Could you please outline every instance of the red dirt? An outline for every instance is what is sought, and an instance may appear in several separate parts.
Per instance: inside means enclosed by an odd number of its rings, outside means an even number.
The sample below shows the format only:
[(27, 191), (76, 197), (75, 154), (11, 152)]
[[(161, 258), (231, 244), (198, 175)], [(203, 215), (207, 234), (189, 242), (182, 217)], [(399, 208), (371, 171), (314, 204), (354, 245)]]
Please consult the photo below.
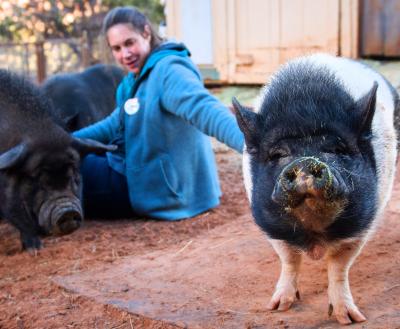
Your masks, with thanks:
[[(195, 218), (177, 222), (165, 222), (149, 220), (123, 220), (105, 221), (87, 220), (83, 228), (68, 236), (44, 239), (44, 248), (36, 258), (21, 251), (18, 232), (4, 221), (0, 222), (0, 328), (168, 328), (184, 327), (195, 328), (337, 328), (336, 322), (327, 316), (327, 277), (323, 261), (315, 262), (305, 259), (300, 278), (300, 291), (303, 299), (287, 312), (267, 312), (266, 307), (279, 273), (279, 260), (252, 221), (242, 182), (240, 156), (230, 151), (219, 151), (217, 155), (223, 193), (221, 206)], [(400, 184), (397, 183), (382, 225), (353, 266), (350, 275), (355, 300), (369, 321), (354, 328), (400, 328), (400, 202)]]

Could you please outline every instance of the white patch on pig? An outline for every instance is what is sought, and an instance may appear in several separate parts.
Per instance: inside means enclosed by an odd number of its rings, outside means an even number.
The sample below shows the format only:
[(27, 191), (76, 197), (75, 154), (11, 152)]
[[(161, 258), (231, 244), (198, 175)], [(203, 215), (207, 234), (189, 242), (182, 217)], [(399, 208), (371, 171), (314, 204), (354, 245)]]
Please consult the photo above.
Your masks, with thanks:
[(252, 190), (253, 186), (251, 176), (250, 157), (249, 153), (248, 155), (246, 145), (243, 150), (243, 156), (242, 160), (243, 160), (242, 166), (243, 170), (244, 183), (247, 194), (248, 199), (251, 205), (252, 199)]
[(365, 321), (365, 317), (359, 310), (355, 304), (351, 293), (348, 275), (351, 266), (354, 261), (360, 252), (366, 241), (365, 237), (351, 242), (340, 241), (338, 244), (332, 244), (329, 249), (327, 254), (328, 270), (328, 277), (329, 283), (328, 290), (329, 302), (333, 307), (333, 311), (340, 324), (351, 324), (352, 320), (356, 322), (360, 322)]
[(268, 88), (269, 82), (263, 86), (260, 91), (253, 104), (255, 114), (256, 113), (260, 113), (262, 104), (263, 104), (265, 98), (268, 91)]
[(276, 285), (274, 293), (267, 307), (269, 310), (278, 309), (282, 311), (289, 309), (296, 299), (296, 295), (298, 294), (298, 290), (297, 286), (302, 258), (302, 253), (298, 250), (285, 242), (280, 240), (268, 239), (281, 260), (281, 271), (279, 279)]

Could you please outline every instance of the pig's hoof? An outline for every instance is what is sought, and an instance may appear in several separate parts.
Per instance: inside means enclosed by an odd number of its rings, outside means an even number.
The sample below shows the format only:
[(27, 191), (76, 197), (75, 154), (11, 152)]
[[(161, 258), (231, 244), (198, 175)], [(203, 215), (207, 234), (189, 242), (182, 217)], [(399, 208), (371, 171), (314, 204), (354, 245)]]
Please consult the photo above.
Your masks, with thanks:
[(36, 256), (39, 249), (40, 250), (42, 246), (42, 244), (39, 238), (35, 236), (36, 237), (27, 237), (23, 238), (22, 243), (24, 251), (25, 250), (30, 254)]
[(334, 313), (338, 322), (342, 325), (347, 325), (351, 324), (355, 322), (361, 322), (366, 321), (366, 318), (353, 303), (349, 303), (348, 305), (344, 304), (341, 303), (334, 306), (330, 303), (328, 312), (329, 316), (331, 316), (333, 312)]
[(270, 310), (286, 311), (290, 308), (296, 299), (300, 299), (300, 295), (298, 290), (293, 287), (288, 287), (284, 288), (278, 288), (274, 293), (267, 307)]

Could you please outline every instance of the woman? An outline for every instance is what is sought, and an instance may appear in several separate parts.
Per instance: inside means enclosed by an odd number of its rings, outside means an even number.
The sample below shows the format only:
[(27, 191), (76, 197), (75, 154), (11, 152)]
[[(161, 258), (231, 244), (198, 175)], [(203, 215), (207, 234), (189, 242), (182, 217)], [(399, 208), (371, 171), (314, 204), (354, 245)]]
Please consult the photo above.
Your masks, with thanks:
[(92, 155), (87, 157), (82, 164), (83, 188), (83, 201), (87, 217), (119, 217), (142, 216), (171, 220), (175, 220), (194, 216), (218, 205), (221, 193), (218, 180), (215, 161), (208, 134), (240, 152), (243, 146), (243, 136), (233, 115), (214, 97), (204, 88), (199, 72), (189, 57), (189, 52), (183, 44), (163, 41), (152, 28), (148, 19), (134, 7), (118, 7), (111, 10), (105, 17), (102, 30), (115, 59), (129, 72), (120, 85), (117, 91), (117, 109), (107, 118), (73, 134), (78, 137), (95, 139), (104, 143), (113, 143), (118, 145), (118, 152), (108, 153), (106, 157)]

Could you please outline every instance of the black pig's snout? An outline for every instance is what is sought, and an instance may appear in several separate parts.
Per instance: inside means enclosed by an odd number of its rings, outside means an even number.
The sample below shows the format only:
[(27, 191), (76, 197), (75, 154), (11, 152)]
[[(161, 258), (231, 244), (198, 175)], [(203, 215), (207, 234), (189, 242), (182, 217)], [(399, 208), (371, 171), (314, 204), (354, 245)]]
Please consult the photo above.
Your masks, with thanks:
[(304, 158), (301, 158), (294, 161), (284, 168), (279, 176), (274, 188), (272, 199), (276, 202), (285, 206), (289, 206), (294, 207), (308, 197), (328, 199), (332, 194), (334, 187), (334, 178), (327, 164), (312, 157), (308, 157)]
[(52, 219), (55, 234), (63, 235), (71, 233), (80, 227), (82, 220), (82, 215), (79, 210), (72, 208), (67, 209), (61, 209), (55, 213)]
[(79, 199), (74, 197), (61, 197), (55, 199), (49, 200), (42, 205), (39, 215), (39, 225), (45, 229), (48, 234), (63, 235), (71, 233), (81, 226), (83, 219), (83, 215), (81, 205)]

